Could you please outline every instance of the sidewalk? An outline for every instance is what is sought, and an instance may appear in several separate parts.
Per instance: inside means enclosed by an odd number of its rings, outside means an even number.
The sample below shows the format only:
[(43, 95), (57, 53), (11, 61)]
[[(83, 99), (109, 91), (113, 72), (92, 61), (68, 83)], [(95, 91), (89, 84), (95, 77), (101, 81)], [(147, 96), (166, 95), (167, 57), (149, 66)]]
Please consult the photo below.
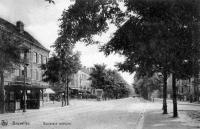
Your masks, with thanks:
[[(190, 103), (189, 101), (178, 101), (176, 102), (180, 105), (191, 105), (200, 106), (200, 103), (198, 102), (194, 102)], [(161, 102), (164, 100), (161, 98), (154, 98), (154, 101), (157, 102)], [(171, 99), (167, 99), (167, 103), (171, 103), (174, 101)]]
[(186, 112), (180, 111), (179, 112), (179, 117), (177, 118), (173, 118), (172, 115), (173, 117), (172, 113), (170, 113), (166, 115), (161, 114), (162, 111), (155, 110), (155, 111), (146, 112), (145, 114), (145, 118), (144, 122), (143, 129), (195, 129), (200, 128), (200, 123), (197, 121), (189, 117)]
[(86, 106), (88, 106), (92, 105), (92, 104), (97, 102), (98, 101), (84, 100), (86, 99), (82, 100), (78, 100), (74, 99), (69, 101), (70, 105), (62, 107), (62, 102), (56, 102), (56, 100), (53, 104), (53, 102), (44, 103), (44, 105), (39, 108), (41, 109), (27, 109), (26, 112), (24, 112), (21, 110), (14, 113), (8, 113), (2, 114), (0, 115), (0, 119), (3, 119), (16, 118), (20, 117), (24, 115), (25, 116), (27, 116), (31, 114), (36, 114), (41, 113), (39, 114), (44, 114), (50, 111), (65, 110), (72, 110), (76, 109), (83, 108)]

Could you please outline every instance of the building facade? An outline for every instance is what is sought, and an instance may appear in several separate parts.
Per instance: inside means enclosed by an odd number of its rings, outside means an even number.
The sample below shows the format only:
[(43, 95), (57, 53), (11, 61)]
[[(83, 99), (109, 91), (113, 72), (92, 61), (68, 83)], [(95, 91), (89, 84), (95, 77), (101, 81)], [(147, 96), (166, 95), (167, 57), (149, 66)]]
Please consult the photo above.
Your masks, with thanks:
[(70, 87), (72, 89), (76, 89), (80, 91), (85, 91), (92, 92), (91, 84), (91, 80), (89, 80), (90, 76), (91, 70), (90, 68), (83, 67), (82, 69), (77, 72), (77, 73), (73, 75), (73, 78), (71, 82)]
[(27, 32), (24, 29), (24, 24), (20, 21), (18, 21), (15, 25), (1, 18), (0, 19), (0, 36), (2, 32), (11, 33), (12, 33), (15, 38), (20, 38), (23, 43), (23, 50), (20, 54), (21, 57), (24, 61), (24, 63), (12, 71), (11, 72), (7, 72), (6, 71), (4, 79), (5, 78), (4, 82), (6, 94), (6, 111), (11, 112), (22, 109), (26, 108), (31, 109), (38, 109), (40, 106), (40, 101), (42, 98), (43, 89), (48, 87), (48, 84), (42, 81), (42, 75), (43, 71), (40, 69), (41, 64), (45, 64), (48, 60), (49, 54), (50, 51), (47, 49), (41, 44), (33, 37)]
[[(179, 100), (188, 101), (199, 101), (200, 99), (200, 74), (196, 77), (194, 77), (187, 79), (184, 80), (182, 79), (176, 81), (177, 91), (177, 97)], [(170, 76), (167, 81), (168, 98), (173, 98), (172, 91), (172, 76)]]
[(191, 102), (194, 101), (199, 101), (200, 99), (200, 74), (196, 77), (195, 77), (185, 80), (179, 80), (177, 83), (177, 88), (178, 86), (177, 90), (178, 96), (180, 100), (191, 101)]

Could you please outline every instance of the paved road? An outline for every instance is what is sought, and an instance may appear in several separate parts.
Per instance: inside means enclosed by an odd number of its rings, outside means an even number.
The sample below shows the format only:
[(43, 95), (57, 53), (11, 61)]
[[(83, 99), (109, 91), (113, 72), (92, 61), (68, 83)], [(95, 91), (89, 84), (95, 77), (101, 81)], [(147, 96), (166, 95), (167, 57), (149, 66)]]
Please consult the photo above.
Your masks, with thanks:
[(4, 115), (4, 117), (0, 117), (1, 121), (3, 119), (8, 121), (8, 126), (1, 126), (1, 128), (10, 129), (30, 129), (28, 128), (35, 129), (58, 129), (56, 128), (65, 129), (137, 129), (142, 126), (142, 117), (145, 107), (146, 103), (142, 102), (137, 99), (128, 98), (126, 99), (116, 100), (96, 102), (89, 101), (84, 104), (74, 107), (55, 108), (50, 110), (35, 111), (24, 113), (19, 113), (16, 115)]
[[(77, 105), (73, 105), (68, 107), (58, 108), (53, 108), (46, 110), (44, 109), (32, 111), (29, 111), (25, 113), (9, 114), (5, 114), (0, 116), (0, 120), (8, 121), (8, 126), (0, 126), (0, 128), (7, 129), (151, 129), (157, 128), (164, 129), (159, 125), (155, 125), (154, 119), (160, 119), (161, 114), (161, 103), (157, 102), (151, 103), (132, 98), (127, 98), (125, 99), (105, 101), (83, 101), (77, 102)], [(174, 125), (181, 124), (181, 122), (174, 122)], [(171, 129), (176, 129), (176, 126), (171, 126)], [(155, 111), (157, 111), (157, 114), (151, 114)], [(184, 129), (190, 129), (187, 125)], [(167, 117), (162, 119), (168, 120)], [(182, 126), (179, 127), (182, 128)], [(183, 104), (182, 107), (183, 109)]]

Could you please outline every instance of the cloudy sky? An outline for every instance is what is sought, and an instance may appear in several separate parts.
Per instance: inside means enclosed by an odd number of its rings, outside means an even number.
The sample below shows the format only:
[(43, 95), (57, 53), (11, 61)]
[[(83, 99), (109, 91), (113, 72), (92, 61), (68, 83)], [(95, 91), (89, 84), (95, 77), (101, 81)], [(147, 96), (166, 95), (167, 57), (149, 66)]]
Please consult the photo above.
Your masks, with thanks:
[[(55, 0), (56, 4), (55, 5), (49, 4), (43, 0), (0, 0), (0, 17), (1, 17), (10, 22), (14, 24), (19, 20), (23, 21), (25, 25), (25, 30), (29, 32), (31, 34), (47, 48), (53, 50), (50, 47), (56, 39), (57, 37), (57, 33), (59, 29), (59, 24), (58, 19), (59, 19), (61, 15), (63, 10), (68, 8), (75, 0)], [(104, 56), (104, 54), (99, 52), (98, 50), (99, 46), (97, 45), (91, 45), (86, 47), (83, 43), (77, 43), (75, 50), (80, 51), (81, 53), (81, 59), (82, 65), (89, 67), (91, 67), (95, 64), (101, 64), (103, 63), (107, 65), (107, 68), (116, 69), (114, 66), (116, 62), (120, 62), (124, 60), (125, 59), (121, 56), (117, 55), (111, 55), (107, 57)], [(100, 41), (105, 43), (105, 42), (109, 40), (112, 35), (112, 34), (116, 29), (116, 27), (112, 26), (109, 27), (111, 28), (105, 35), (104, 33), (101, 37), (97, 36), (97, 37)], [(128, 73), (124, 72), (120, 72), (126, 81), (130, 84), (133, 82), (133, 76)]]

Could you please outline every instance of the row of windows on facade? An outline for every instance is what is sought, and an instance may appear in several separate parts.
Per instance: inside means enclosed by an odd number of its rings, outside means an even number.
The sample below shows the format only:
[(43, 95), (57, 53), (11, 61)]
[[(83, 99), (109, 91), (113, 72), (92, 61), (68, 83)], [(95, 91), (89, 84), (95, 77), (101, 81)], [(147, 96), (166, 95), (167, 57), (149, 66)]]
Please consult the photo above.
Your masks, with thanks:
[[(33, 69), (27, 69), (27, 78), (29, 78), (33, 80), (42, 81), (43, 76), (42, 78), (42, 76), (43, 72), (41, 70)], [(23, 76), (23, 70), (17, 69), (14, 71), (14, 76)]]
[[(191, 83), (196, 80), (198, 80), (196, 81), (200, 80), (200, 72), (197, 77), (198, 78), (192, 78), (184, 80), (182, 80), (182, 85), (186, 85)], [(180, 84), (180, 81), (179, 82)]]
[[(42, 64), (46, 64), (47, 60), (47, 57), (35, 52), (33, 52), (32, 55), (32, 61), (33, 63)], [(21, 58), (24, 59), (24, 53), (21, 53)], [(29, 57), (28, 55), (27, 58)]]
[(88, 76), (84, 74), (81, 74), (79, 75), (81, 80), (87, 80), (89, 77)]

